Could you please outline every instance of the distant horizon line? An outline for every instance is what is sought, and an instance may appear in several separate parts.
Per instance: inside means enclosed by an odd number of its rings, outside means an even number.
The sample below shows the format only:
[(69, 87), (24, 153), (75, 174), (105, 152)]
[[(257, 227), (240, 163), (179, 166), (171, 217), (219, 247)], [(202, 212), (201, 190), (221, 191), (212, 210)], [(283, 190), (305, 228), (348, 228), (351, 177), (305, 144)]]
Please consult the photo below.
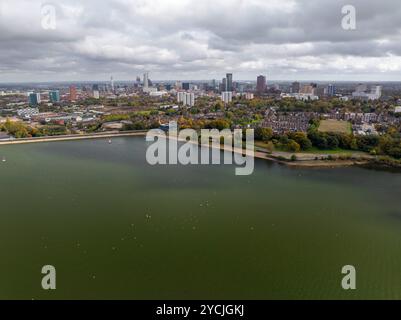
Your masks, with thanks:
[[(306, 79), (298, 80), (300, 79), (286, 80), (277, 80), (274, 79), (266, 81), (269, 83), (274, 82), (278, 83), (305, 82), (327, 83), (331, 82), (336, 83), (401, 83), (401, 80), (324, 80)], [(92, 83), (109, 83), (111, 80), (65, 80), (61, 81), (53, 80), (47, 81), (20, 81), (0, 82), (0, 85), (7, 85), (40, 84), (63, 83), (67, 84)], [(193, 79), (189, 80), (172, 79), (168, 80), (151, 80), (155, 83), (172, 82), (210, 82), (214, 80), (221, 82), (221, 79), (209, 79), (195, 80)], [(136, 80), (119, 80), (113, 79), (114, 83), (125, 83), (136, 82)], [(256, 80), (249, 80), (239, 79), (232, 82), (252, 82), (256, 83)]]

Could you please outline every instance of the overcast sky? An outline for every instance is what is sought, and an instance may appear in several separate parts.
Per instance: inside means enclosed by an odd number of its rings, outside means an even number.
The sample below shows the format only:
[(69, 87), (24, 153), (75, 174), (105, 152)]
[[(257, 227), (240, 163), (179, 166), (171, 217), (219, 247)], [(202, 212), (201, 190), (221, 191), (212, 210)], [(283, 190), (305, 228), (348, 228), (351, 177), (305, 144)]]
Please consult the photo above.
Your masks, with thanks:
[[(108, 80), (112, 74), (116, 80), (132, 80), (145, 71), (150, 71), (150, 78), (156, 80), (179, 79), (221, 79), (226, 72), (234, 72), (234, 80), (254, 80), (258, 74), (266, 74), (268, 79), (283, 80), (354, 80), (358, 81), (401, 80), (401, 9), (400, 0), (195, 0), (64, 0), (50, 1), (28, 0), (0, 0), (0, 82), (43, 81)], [(356, 30), (343, 30), (342, 25), (343, 14), (341, 10), (346, 3), (356, 7)], [(55, 26), (49, 18), (47, 5), (53, 5), (56, 13)]]

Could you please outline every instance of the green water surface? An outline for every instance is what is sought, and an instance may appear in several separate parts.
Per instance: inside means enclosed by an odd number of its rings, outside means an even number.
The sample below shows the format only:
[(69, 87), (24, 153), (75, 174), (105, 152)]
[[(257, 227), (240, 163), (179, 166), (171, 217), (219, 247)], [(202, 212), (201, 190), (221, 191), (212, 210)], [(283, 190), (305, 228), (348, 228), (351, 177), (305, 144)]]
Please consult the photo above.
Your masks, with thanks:
[[(254, 175), (236, 176), (233, 166), (149, 166), (145, 159), (146, 143), (142, 137), (115, 138), (111, 145), (105, 139), (6, 146), (0, 146), (0, 159), (5, 158), (7, 162), (0, 162), (0, 299), (313, 299), (401, 299), (401, 174), (354, 168), (326, 169), (294, 169), (256, 159)], [(45, 292), (41, 287), (41, 267), (53, 264), (57, 270), (57, 290)], [(341, 267), (354, 264), (357, 271), (357, 291), (344, 291), (341, 286)]]

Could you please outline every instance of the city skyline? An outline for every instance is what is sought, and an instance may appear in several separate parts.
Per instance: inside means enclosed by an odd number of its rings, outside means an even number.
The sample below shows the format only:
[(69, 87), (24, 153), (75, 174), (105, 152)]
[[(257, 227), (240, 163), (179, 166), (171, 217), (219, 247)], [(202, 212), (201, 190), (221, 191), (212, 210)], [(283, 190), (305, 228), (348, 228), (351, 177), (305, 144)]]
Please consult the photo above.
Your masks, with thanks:
[[(54, 28), (44, 28), (43, 21), (51, 11), (38, 0), (29, 1), (18, 0), (11, 2), (0, 1), (0, 39), (3, 45), (0, 49), (0, 82), (90, 81), (103, 79), (107, 81), (112, 73), (115, 81), (128, 81), (150, 70), (153, 79), (161, 81), (176, 79), (204, 80), (209, 79), (221, 79), (222, 75), (233, 72), (235, 79), (253, 80), (259, 74), (267, 74), (267, 80), (286, 81), (401, 81), (400, 8), (396, 0), (381, 1), (361, 0), (331, 2), (313, 1), (304, 2), (296, 0), (280, 1), (236, 0), (230, 1), (193, 3), (188, 1), (157, 1), (115, 0), (106, 2), (66, 0), (56, 4), (45, 4), (54, 9), (55, 21)], [(343, 17), (342, 6), (352, 4), (356, 10), (356, 30), (344, 30), (341, 25)]]
[[(351, 80), (335, 80), (329, 79), (325, 80), (309, 79), (299, 79), (293, 78), (286, 80), (270, 79), (266, 76), (267, 87), (277, 84), (285, 84), (290, 85), (295, 82), (302, 84), (318, 83), (321, 84), (354, 84), (356, 85), (362, 83), (370, 84), (401, 83), (401, 80), (357, 80), (359, 79)], [(48, 85), (52, 84), (57, 85), (75, 85), (80, 84), (84, 85), (97, 84), (110, 84), (110, 79), (95, 79), (81, 80), (59, 80), (37, 81), (12, 81), (8, 82), (4, 81), (0, 81), (0, 85), (4, 86), (33, 85)], [(184, 83), (190, 84), (203, 83), (209, 83), (216, 82), (216, 84), (222, 84), (222, 79), (185, 79), (181, 78), (171, 79), (157, 79), (153, 78), (152, 81), (156, 84), (168, 83), (173, 84), (178, 81)], [(234, 78), (232, 83), (248, 83), (257, 85), (257, 77), (262, 74), (255, 74), (254, 79), (235, 79), (235, 73), (233, 73)], [(113, 79), (114, 84), (127, 84), (131, 83), (134, 84), (138, 81), (133, 78), (129, 79)], [(141, 80), (140, 84), (143, 84), (142, 78)]]

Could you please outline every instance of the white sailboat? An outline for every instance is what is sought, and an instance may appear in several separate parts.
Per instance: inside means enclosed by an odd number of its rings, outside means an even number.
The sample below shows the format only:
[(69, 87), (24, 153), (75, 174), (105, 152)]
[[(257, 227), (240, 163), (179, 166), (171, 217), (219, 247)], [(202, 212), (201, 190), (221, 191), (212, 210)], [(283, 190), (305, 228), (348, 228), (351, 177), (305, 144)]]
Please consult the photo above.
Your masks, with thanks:
[(6, 159), (3, 155), (2, 162), (6, 162)]

